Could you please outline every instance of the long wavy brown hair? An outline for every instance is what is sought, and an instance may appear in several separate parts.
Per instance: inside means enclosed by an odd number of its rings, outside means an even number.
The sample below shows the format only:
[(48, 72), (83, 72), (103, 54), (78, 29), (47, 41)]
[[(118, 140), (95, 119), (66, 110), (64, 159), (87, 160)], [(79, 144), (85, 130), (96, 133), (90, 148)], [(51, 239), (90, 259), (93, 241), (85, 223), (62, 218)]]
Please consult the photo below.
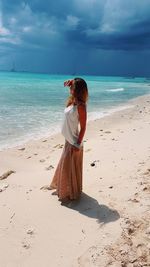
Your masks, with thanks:
[(68, 107), (70, 105), (74, 103), (79, 103), (86, 104), (86, 103), (88, 99), (88, 89), (87, 84), (84, 79), (80, 78), (74, 78), (74, 95), (69, 96), (67, 100), (66, 106)]

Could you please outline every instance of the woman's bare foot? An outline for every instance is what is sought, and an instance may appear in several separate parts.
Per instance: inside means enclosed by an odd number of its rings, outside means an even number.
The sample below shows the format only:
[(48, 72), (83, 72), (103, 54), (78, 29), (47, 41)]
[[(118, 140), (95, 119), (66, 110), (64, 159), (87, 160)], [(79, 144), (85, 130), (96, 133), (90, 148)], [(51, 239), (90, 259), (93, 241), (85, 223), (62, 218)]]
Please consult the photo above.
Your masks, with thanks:
[(53, 192), (52, 191), (52, 195), (57, 195), (58, 194), (57, 190)]
[(57, 189), (50, 185), (46, 185), (44, 186), (43, 186), (39, 189), (42, 190), (52, 190)]
[(66, 198), (58, 199), (61, 201), (61, 205), (65, 205), (70, 203), (71, 201), (69, 197), (64, 197)]

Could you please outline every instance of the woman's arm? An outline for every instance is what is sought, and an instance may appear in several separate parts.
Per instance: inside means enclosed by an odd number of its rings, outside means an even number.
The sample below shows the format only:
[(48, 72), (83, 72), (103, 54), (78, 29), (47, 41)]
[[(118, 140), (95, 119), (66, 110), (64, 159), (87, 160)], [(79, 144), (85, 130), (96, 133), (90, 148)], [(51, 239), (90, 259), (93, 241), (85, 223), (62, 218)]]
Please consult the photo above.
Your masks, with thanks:
[(82, 141), (85, 133), (86, 127), (87, 114), (86, 109), (86, 105), (84, 105), (80, 104), (79, 106), (78, 104), (78, 111), (79, 117), (80, 129), (78, 138), (77, 143), (78, 144), (80, 144)]
[[(86, 105), (79, 104), (77, 108), (78, 108), (79, 119), (80, 127), (79, 135), (78, 137), (77, 144), (80, 145), (83, 139), (85, 133), (86, 127), (87, 114), (86, 109)], [(75, 150), (79, 150), (79, 148), (75, 148)]]

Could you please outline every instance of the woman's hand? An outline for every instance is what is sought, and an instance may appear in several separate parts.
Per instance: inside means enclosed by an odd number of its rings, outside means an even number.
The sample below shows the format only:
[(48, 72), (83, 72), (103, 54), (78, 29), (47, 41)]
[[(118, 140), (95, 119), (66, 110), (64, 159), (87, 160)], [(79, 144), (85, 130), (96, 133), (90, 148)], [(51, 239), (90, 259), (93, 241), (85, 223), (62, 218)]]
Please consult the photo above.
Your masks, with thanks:
[(77, 146), (72, 145), (72, 147), (73, 151), (78, 152), (80, 151), (80, 148), (75, 147)]
[(73, 80), (66, 80), (68, 81), (64, 81), (64, 87), (67, 86), (71, 86), (73, 82)]

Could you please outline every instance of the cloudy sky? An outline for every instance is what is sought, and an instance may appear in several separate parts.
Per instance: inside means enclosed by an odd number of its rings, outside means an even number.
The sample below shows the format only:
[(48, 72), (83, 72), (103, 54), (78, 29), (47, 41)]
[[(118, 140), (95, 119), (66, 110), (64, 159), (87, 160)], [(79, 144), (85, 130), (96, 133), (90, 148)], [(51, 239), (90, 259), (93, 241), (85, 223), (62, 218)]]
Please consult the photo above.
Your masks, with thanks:
[(0, 0), (0, 69), (10, 69), (14, 62), (17, 70), (24, 70), (28, 71), (69, 74), (73, 73), (97, 75), (117, 75), (150, 76), (150, 0), (28, 0), (24, 1), (18, 0)]

